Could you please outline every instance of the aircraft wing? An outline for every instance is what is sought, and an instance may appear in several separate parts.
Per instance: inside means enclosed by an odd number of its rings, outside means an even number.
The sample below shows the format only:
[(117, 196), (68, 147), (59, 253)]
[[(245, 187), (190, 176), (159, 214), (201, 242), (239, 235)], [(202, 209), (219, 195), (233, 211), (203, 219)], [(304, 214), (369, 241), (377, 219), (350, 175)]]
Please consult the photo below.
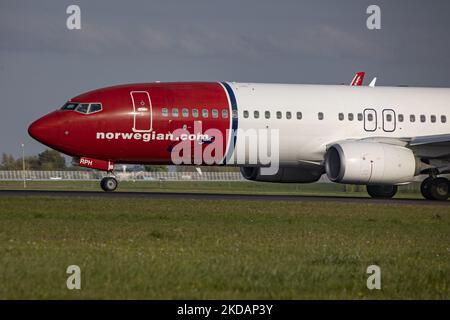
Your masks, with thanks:
[(446, 161), (448, 164), (450, 161), (450, 134), (441, 134), (443, 135), (422, 136), (414, 137), (408, 142), (407, 146), (413, 150), (415, 154), (423, 158), (430, 159), (438, 159)]
[(411, 146), (433, 146), (446, 147), (450, 148), (450, 139), (450, 134), (441, 134), (443, 135), (422, 136), (415, 137), (410, 140), (408, 145)]
[(416, 155), (422, 158), (429, 159), (439, 159), (447, 161), (450, 161), (450, 134), (444, 134), (438, 135), (421, 136), (400, 138), (376, 137), (365, 138), (360, 140), (373, 142), (391, 144), (403, 146), (412, 149)]

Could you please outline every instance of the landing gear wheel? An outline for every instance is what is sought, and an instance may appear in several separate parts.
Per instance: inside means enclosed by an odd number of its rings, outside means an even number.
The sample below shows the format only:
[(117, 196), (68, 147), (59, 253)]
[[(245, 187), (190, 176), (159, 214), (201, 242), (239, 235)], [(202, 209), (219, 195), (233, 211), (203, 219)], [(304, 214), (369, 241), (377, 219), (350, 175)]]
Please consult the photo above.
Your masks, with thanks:
[(444, 201), (448, 199), (450, 194), (450, 183), (448, 179), (441, 177), (432, 180), (429, 186), (429, 193), (431, 197), (435, 200)]
[(111, 192), (115, 190), (116, 189), (118, 184), (117, 180), (113, 177), (106, 177), (102, 179), (100, 185), (103, 190), (107, 192)]
[(430, 193), (430, 186), (433, 179), (432, 177), (429, 177), (422, 181), (420, 189), (422, 194), (424, 198), (429, 200), (433, 200), (433, 198)]
[(367, 191), (369, 195), (373, 198), (388, 199), (394, 197), (397, 191), (397, 186), (393, 185), (367, 185)]

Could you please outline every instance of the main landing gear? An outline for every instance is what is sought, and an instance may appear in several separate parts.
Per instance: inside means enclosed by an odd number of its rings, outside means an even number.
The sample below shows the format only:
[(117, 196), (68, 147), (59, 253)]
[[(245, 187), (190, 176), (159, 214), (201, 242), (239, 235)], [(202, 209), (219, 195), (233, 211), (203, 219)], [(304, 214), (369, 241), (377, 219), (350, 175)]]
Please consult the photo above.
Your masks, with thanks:
[(117, 180), (115, 178), (111, 176), (107, 176), (102, 179), (100, 185), (103, 190), (107, 192), (111, 192), (115, 190), (117, 188), (118, 184)]
[[(447, 178), (441, 177), (430, 176), (424, 180), (421, 184), (421, 192), (424, 198), (430, 200), (434, 200), (443, 201), (447, 200), (450, 196), (450, 182)], [(397, 186), (389, 185), (367, 185), (367, 191), (369, 195), (373, 198), (385, 198), (383, 199), (392, 198), (396, 194), (397, 190)]]
[(444, 201), (448, 199), (450, 195), (450, 181), (443, 177), (436, 177), (430, 176), (423, 181), (421, 185), (421, 192), (424, 198), (431, 200), (435, 200)]

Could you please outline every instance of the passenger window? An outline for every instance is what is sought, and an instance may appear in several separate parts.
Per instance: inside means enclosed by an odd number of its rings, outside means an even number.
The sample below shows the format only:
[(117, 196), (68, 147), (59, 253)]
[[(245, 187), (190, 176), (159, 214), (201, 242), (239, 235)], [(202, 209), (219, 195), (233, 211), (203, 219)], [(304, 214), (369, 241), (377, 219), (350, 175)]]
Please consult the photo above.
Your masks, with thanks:
[(244, 110), (243, 114), (244, 118), (248, 118), (249, 116), (249, 112), (246, 110)]
[(101, 104), (95, 103), (90, 105), (89, 113), (93, 113), (98, 112), (102, 110), (102, 108)]
[(259, 111), (254, 111), (254, 118), (257, 119), (259, 118)]
[(392, 115), (391, 114), (387, 114), (386, 117), (386, 121), (388, 122), (392, 122)]
[(67, 103), (60, 109), (65, 110), (75, 110), (75, 108), (76, 108), (78, 104), (76, 103)]
[(189, 115), (189, 110), (187, 108), (183, 108), (182, 111), (182, 116), (184, 117), (188, 117)]
[(226, 119), (227, 117), (228, 119), (228, 110), (224, 109), (222, 111), (222, 118)]
[(357, 115), (358, 121), (362, 121), (363, 119), (363, 114), (362, 113), (358, 113)]
[(432, 123), (435, 123), (436, 121), (436, 116), (435, 115), (431, 115), (431, 117), (430, 118)]
[(270, 118), (270, 111), (265, 111), (265, 118), (268, 119)]
[(277, 111), (276, 114), (277, 119), (281, 119), (282, 117), (282, 112), (281, 111)]
[(202, 117), (204, 118), (208, 118), (209, 114), (208, 110), (206, 109), (202, 109)]
[(162, 115), (163, 117), (167, 117), (169, 113), (168, 110), (168, 108), (162, 108)]
[(447, 119), (445, 115), (441, 115), (441, 123), (446, 123), (447, 121)]
[(292, 116), (291, 112), (287, 111), (289, 112), (286, 112), (286, 117), (287, 119), (291, 119), (292, 117)]
[(353, 121), (354, 120), (354, 116), (353, 113), (348, 113), (348, 119), (349, 121)]
[(404, 115), (403, 114), (399, 114), (398, 116), (398, 120), (399, 122), (403, 122), (404, 120)]
[(373, 114), (372, 113), (368, 113), (367, 115), (367, 119), (369, 122), (373, 121)]
[(302, 119), (302, 112), (297, 112), (296, 115), (297, 119), (300, 120)]
[(178, 112), (178, 108), (172, 108), (172, 116), (174, 117), (178, 117), (179, 113)]
[(192, 114), (194, 118), (198, 118), (199, 114), (199, 113), (198, 109), (194, 108), (196, 109), (192, 109)]
[(218, 110), (216, 109), (212, 109), (212, 118), (218, 118)]
[(237, 110), (232, 110), (232, 118), (233, 118), (237, 119), (238, 117), (238, 115)]
[(323, 120), (324, 118), (324, 114), (321, 112), (318, 113), (318, 118), (319, 120)]
[(86, 114), (88, 112), (89, 104), (79, 104), (77, 108), (76, 107), (76, 111), (77, 111), (81, 113), (85, 113)]
[(344, 120), (344, 114), (343, 113), (339, 113), (338, 115), (338, 119), (341, 121)]
[(410, 115), (410, 122), (415, 122), (415, 115)]
[(420, 120), (422, 123), (426, 121), (426, 119), (425, 115), (420, 115)]

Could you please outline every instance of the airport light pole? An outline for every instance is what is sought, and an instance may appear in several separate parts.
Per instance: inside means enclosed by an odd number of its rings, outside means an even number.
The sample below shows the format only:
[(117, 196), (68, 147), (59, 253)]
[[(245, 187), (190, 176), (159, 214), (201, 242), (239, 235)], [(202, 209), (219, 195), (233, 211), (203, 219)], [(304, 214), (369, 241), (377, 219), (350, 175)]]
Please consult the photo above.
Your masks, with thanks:
[(25, 170), (26, 170), (25, 163), (25, 156), (24, 143), (21, 144), (22, 152), (22, 163), (23, 175), (22, 173), (23, 177), (23, 187), (26, 188), (26, 177)]

